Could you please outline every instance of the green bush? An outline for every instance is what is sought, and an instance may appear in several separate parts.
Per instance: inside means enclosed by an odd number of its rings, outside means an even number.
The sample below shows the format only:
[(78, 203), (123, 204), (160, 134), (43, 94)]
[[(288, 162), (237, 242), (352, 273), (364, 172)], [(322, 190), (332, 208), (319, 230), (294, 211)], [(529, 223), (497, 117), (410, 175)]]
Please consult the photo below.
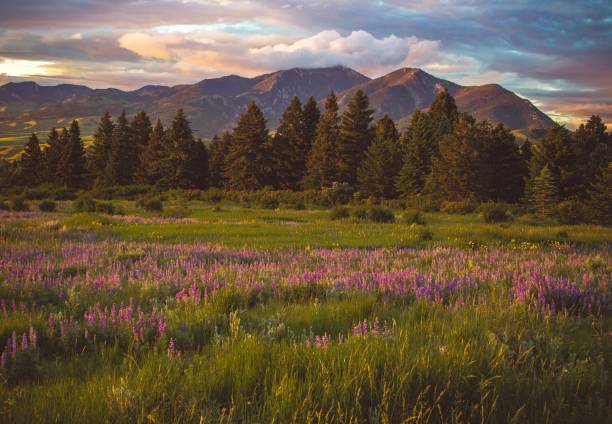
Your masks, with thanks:
[(265, 196), (261, 199), (260, 203), (261, 207), (265, 209), (277, 209), (279, 206), (279, 201), (275, 198), (271, 196)]
[(376, 206), (369, 209), (368, 213), (368, 217), (371, 221), (379, 223), (390, 223), (395, 221), (395, 215), (391, 210), (380, 206)]
[(49, 191), (45, 189), (41, 188), (33, 188), (29, 189), (24, 192), (24, 196), (26, 200), (42, 200), (51, 197)]
[(420, 241), (429, 241), (433, 240), (433, 233), (429, 228), (425, 227), (418, 232), (418, 237)]
[(296, 210), (304, 210), (306, 209), (306, 205), (304, 200), (302, 198), (298, 198), (288, 203), (288, 207), (291, 209)]
[(404, 216), (403, 218), (403, 222), (407, 224), (426, 225), (427, 223), (424, 217), (420, 211), (407, 211)]
[(348, 208), (346, 207), (338, 206), (336, 207), (335, 207), (331, 210), (330, 215), (331, 220), (336, 220), (348, 218), (350, 216), (350, 212)]
[(83, 194), (76, 199), (73, 206), (75, 211), (80, 213), (81, 212), (96, 212), (97, 208), (97, 202), (88, 194)]
[(0, 211), (6, 211), (10, 210), (10, 206), (4, 201), (0, 201)]
[(27, 211), (29, 210), (29, 206), (26, 202), (23, 196), (17, 196), (12, 199), (11, 205), (11, 209), (14, 211), (19, 211), (17, 212), (23, 211)]
[(43, 200), (38, 206), (40, 211), (45, 212), (52, 212), (56, 210), (56, 204), (54, 201), (50, 200)]
[(59, 201), (71, 200), (75, 200), (77, 198), (76, 194), (72, 191), (65, 189), (59, 189), (54, 192), (54, 197), (53, 195), (54, 200)]
[(567, 200), (559, 203), (556, 207), (554, 211), (554, 218), (562, 224), (566, 225), (582, 223), (588, 221), (587, 216), (587, 212), (584, 204), (576, 200)]
[(497, 223), (510, 221), (512, 217), (504, 206), (499, 204), (492, 203), (490, 204), (483, 205), (483, 218), (486, 223)]
[(156, 212), (161, 212), (163, 209), (163, 201), (159, 198), (142, 198), (137, 201), (136, 205), (141, 208), (147, 211)]
[(116, 210), (112, 202), (108, 202), (104, 201), (102, 202), (98, 202), (96, 206), (96, 212), (107, 214), (113, 214), (117, 211)]
[(368, 218), (368, 212), (366, 208), (360, 207), (358, 207), (352, 210), (352, 216), (357, 219), (364, 220)]

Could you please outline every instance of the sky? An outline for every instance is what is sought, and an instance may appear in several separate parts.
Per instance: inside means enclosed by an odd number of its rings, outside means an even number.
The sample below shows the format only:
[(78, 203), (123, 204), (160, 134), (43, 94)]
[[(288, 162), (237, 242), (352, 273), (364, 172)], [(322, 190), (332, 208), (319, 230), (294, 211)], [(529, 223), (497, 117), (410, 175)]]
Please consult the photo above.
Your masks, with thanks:
[(344, 0), (309, 1), (291, 0), (0, 0), (0, 82), (31, 80), (48, 85), (63, 83), (81, 84), (99, 88), (135, 89), (148, 84), (175, 85), (231, 74), (248, 76), (295, 67), (349, 66), (370, 77), (377, 77), (401, 67), (419, 67), (432, 74), (464, 85), (497, 83), (530, 100), (554, 119), (572, 127), (596, 113), (612, 124), (612, 1), (496, 0), (435, 1), (391, 0), (384, 1)]

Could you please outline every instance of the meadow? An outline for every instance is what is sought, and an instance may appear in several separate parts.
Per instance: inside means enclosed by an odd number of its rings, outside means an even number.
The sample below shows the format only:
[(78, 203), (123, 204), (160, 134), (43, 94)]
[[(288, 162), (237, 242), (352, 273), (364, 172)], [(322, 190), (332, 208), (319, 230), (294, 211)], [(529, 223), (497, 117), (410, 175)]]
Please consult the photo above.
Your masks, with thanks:
[(456, 422), (581, 422), (607, 422), (612, 412), (612, 228), (583, 225), (561, 225), (528, 218), (488, 225), (479, 214), (424, 214), (422, 223), (406, 223), (402, 211), (396, 211), (396, 223), (375, 223), (353, 218), (331, 220), (329, 210), (260, 209), (192, 201), (171, 205), (162, 212), (145, 212), (132, 201), (113, 201), (123, 214), (75, 213), (73, 202), (63, 200), (55, 213), (0, 211), (0, 422), (116, 423), (121, 422), (336, 422), (341, 423)]

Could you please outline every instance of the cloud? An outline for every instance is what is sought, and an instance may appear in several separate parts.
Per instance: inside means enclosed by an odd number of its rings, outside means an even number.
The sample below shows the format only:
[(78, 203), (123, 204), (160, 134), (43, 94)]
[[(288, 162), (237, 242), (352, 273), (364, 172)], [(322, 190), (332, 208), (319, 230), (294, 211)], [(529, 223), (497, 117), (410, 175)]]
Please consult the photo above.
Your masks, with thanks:
[[(0, 56), (11, 59), (55, 62), (59, 77), (84, 79), (94, 85), (126, 86), (132, 84), (192, 82), (207, 77), (236, 72), (247, 76), (293, 66), (321, 66), (344, 64), (374, 77), (400, 66), (419, 66), (438, 76), (465, 84), (501, 83), (536, 102), (546, 111), (571, 110), (561, 104), (576, 102), (575, 114), (588, 109), (606, 111), (612, 97), (612, 84), (609, 74), (612, 67), (612, 5), (611, 1), (527, 0), (518, 2), (481, 0), (383, 0), (54, 0), (0, 0)], [(578, 98), (564, 94), (579, 89), (586, 93)], [(558, 97), (545, 96), (548, 91), (558, 92)]]
[(259, 48), (250, 48), (249, 53), (254, 61), (269, 67), (278, 66), (282, 68), (287, 68), (299, 66), (331, 66), (339, 64), (352, 67), (369, 74), (377, 76), (387, 71), (404, 66), (422, 66), (438, 56), (440, 42), (433, 40), (420, 40), (415, 37), (408, 37), (402, 38), (392, 35), (382, 38), (377, 38), (366, 31), (361, 30), (355, 31), (344, 37), (334, 30), (328, 30), (296, 41), (290, 44), (284, 43), (264, 46)]

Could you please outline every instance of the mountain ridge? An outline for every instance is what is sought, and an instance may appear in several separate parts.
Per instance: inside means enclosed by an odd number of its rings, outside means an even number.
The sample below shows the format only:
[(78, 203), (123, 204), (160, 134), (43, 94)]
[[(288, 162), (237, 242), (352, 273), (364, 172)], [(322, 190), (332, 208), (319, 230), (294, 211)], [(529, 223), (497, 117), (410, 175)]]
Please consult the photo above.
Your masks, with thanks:
[(169, 122), (177, 109), (183, 108), (192, 122), (197, 135), (206, 138), (232, 128), (249, 101), (256, 101), (261, 107), (272, 129), (277, 125), (286, 106), (296, 94), (303, 102), (312, 95), (320, 103), (331, 90), (337, 93), (340, 108), (345, 107), (354, 93), (360, 89), (366, 93), (377, 117), (387, 113), (404, 127), (415, 109), (426, 109), (441, 88), (447, 88), (456, 99), (459, 110), (470, 113), (480, 120), (487, 119), (493, 122), (500, 122), (513, 129), (547, 129), (553, 122), (550, 118), (531, 103), (499, 85), (464, 86), (434, 76), (418, 68), (401, 68), (377, 78), (370, 78), (350, 68), (340, 65), (326, 68), (294, 68), (267, 73), (250, 78), (237, 75), (230, 75), (202, 80), (196, 83), (171, 86), (145, 85), (135, 90), (125, 91), (113, 88), (96, 89), (81, 85), (65, 84), (46, 86), (31, 81), (10, 83), (0, 86), (0, 137), (37, 131), (45, 133), (53, 127), (64, 127), (73, 119), (79, 119), (85, 134), (92, 134), (100, 116), (107, 110), (115, 116), (124, 110), (130, 115), (144, 109), (153, 119)]

